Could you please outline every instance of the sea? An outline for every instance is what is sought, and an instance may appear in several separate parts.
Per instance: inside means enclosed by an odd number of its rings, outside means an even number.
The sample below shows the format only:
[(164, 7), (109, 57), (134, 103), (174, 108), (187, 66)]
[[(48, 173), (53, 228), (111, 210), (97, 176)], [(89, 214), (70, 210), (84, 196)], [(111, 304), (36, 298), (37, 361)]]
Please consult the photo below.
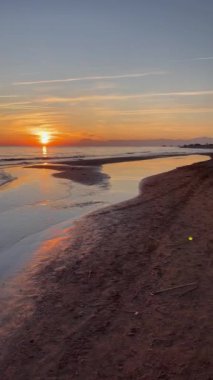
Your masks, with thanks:
[[(175, 147), (125, 147), (44, 147), (40, 148), (22, 147), (0, 147), (0, 283), (20, 272), (29, 262), (36, 259), (36, 255), (41, 255), (49, 249), (50, 257), (54, 248), (61, 239), (67, 240), (74, 223), (87, 214), (107, 206), (127, 200), (138, 195), (140, 181), (147, 177), (174, 169), (178, 167), (209, 159), (206, 150), (199, 150)], [(109, 164), (104, 165), (101, 169), (107, 176), (108, 180), (98, 184), (88, 185), (61, 178), (57, 178), (52, 175), (55, 171), (31, 168), (32, 164), (53, 162), (93, 158), (114, 157), (124, 157), (137, 156), (146, 157), (162, 155), (164, 157), (150, 160)], [(186, 153), (192, 154), (189, 156), (181, 156)], [(168, 157), (172, 154), (176, 154), (176, 157)], [(207, 154), (202, 157), (199, 153)]]

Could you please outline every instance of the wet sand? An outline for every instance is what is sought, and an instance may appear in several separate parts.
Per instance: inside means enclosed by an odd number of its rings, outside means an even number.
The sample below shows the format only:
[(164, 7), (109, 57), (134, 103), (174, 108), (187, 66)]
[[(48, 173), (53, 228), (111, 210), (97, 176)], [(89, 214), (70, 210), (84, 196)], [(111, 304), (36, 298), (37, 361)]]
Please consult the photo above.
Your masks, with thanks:
[(57, 178), (62, 178), (71, 180), (75, 182), (83, 184), (88, 186), (95, 185), (108, 186), (108, 179), (109, 179), (107, 175), (101, 171), (101, 168), (98, 164), (97, 166), (93, 165), (89, 166), (90, 165), (75, 165), (72, 161), (68, 164), (64, 163), (58, 164), (42, 164), (30, 166), (30, 168), (43, 169), (47, 169), (57, 171), (59, 172), (53, 173), (53, 176)]
[[(115, 163), (126, 162), (141, 161), (159, 158), (173, 157), (180, 156), (185, 156), (192, 155), (192, 153), (178, 154), (173, 153), (175, 154), (164, 154), (141, 156), (142, 155), (134, 156), (123, 156), (117, 157), (119, 156), (102, 158), (86, 159), (82, 159), (70, 161), (64, 161), (65, 164), (70, 165), (76, 165), (83, 166), (81, 165), (88, 166), (100, 166), (106, 164)], [(205, 155), (205, 153), (202, 154)]]
[[(148, 180), (143, 181), (140, 195), (132, 200), (103, 209), (84, 218), (71, 230), (69, 240), (57, 250), (55, 246), (34, 265), (28, 270), (15, 286), (18, 291), (11, 307), (10, 320), (3, 321), (0, 368), (3, 380), (53, 379), (72, 380), (133, 379), (140, 380), (172, 379), (189, 380), (212, 380), (213, 368), (212, 306), (213, 292), (212, 284), (213, 216), (213, 159), (208, 161), (177, 169), (167, 173), (155, 176)], [(5, 337), (8, 330), (10, 335)]]

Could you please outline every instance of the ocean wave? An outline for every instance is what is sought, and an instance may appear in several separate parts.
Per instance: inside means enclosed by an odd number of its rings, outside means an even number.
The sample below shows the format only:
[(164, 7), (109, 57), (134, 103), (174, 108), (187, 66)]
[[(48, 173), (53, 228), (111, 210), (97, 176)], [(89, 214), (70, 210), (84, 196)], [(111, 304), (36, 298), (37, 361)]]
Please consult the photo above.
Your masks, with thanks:
[(67, 156), (59, 157), (61, 156), (33, 157), (26, 157), (28, 158), (20, 157), (8, 157), (0, 158), (0, 166), (3, 167), (15, 166), (18, 165), (18, 166), (23, 165), (30, 165), (37, 164), (45, 162), (60, 162), (66, 160), (76, 160), (85, 159), (85, 155), (75, 155), (71, 156)]
[(9, 182), (10, 182), (16, 179), (16, 178), (11, 175), (8, 173), (7, 173), (3, 170), (1, 170), (0, 173), (0, 186), (2, 186)]
[[(185, 149), (177, 147), (137, 147), (137, 149), (133, 147), (126, 147), (121, 149), (121, 147), (101, 147), (92, 149), (88, 149), (84, 148), (72, 151), (72, 149), (68, 150), (65, 148), (55, 149), (53, 148), (47, 151), (45, 156), (41, 151), (17, 148), (11, 149), (6, 150), (0, 147), (0, 168), (5, 168), (13, 166), (24, 166), (43, 163), (44, 162), (49, 162), (57, 163), (70, 160), (74, 161), (78, 160), (97, 159), (107, 158), (114, 157), (131, 157), (138, 156), (145, 157), (159, 155), (165, 156), (172, 154), (182, 155), (185, 153), (197, 153), (197, 151), (192, 149)], [(200, 154), (203, 150), (199, 149)]]
[(57, 155), (55, 156), (44, 156), (26, 157), (10, 157), (0, 158), (0, 162), (4, 161), (7, 162), (20, 161), (24, 162), (40, 160), (45, 161), (57, 159), (65, 159), (69, 158), (76, 159), (84, 158), (86, 156), (84, 155), (63, 156), (63, 157)]

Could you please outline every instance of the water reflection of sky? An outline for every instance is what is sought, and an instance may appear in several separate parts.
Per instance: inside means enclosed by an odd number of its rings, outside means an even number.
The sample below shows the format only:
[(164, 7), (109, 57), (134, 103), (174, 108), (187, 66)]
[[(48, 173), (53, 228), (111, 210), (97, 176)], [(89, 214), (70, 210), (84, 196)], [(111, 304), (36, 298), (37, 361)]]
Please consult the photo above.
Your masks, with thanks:
[(109, 187), (93, 186), (88, 186), (73, 182), (69, 180), (56, 178), (51, 175), (53, 171), (41, 169), (34, 169), (18, 167), (9, 168), (9, 172), (18, 179), (1, 188), (0, 195), (0, 278), (2, 278), (15, 270), (28, 259), (32, 256), (32, 253), (38, 249), (43, 240), (54, 238), (61, 235), (63, 229), (71, 225), (73, 221), (88, 213), (104, 206), (126, 200), (138, 194), (138, 186), (141, 179), (159, 173), (171, 170), (178, 166), (187, 165), (191, 163), (208, 159), (207, 157), (197, 156), (190, 156), (186, 157), (178, 157), (132, 162), (103, 165), (103, 171), (110, 176)]
[(204, 161), (209, 158), (205, 156), (194, 155), (196, 156), (176, 157), (170, 157), (150, 160), (130, 162), (124, 162), (122, 163), (105, 165), (104, 170), (111, 178), (110, 182), (111, 186), (109, 190), (110, 193), (116, 195), (119, 202), (119, 199), (124, 200), (137, 195), (139, 190), (139, 183), (141, 179), (160, 173), (169, 171), (181, 166), (189, 165), (199, 161)]

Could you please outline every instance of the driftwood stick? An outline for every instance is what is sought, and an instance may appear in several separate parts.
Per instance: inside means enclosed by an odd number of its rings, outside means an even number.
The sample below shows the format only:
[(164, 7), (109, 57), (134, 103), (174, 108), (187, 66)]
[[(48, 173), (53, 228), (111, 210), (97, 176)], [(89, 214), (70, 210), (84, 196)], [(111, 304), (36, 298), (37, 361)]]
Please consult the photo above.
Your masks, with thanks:
[(189, 283), (185, 284), (172, 287), (167, 288), (153, 292), (150, 294), (155, 295), (160, 294), (165, 292), (170, 291), (177, 289), (184, 288), (184, 287), (197, 286), (197, 283), (195, 282), (191, 282), (193, 283)]
[(172, 242), (165, 245), (169, 247), (170, 246), (184, 245), (185, 244), (193, 241), (193, 237), (191, 236), (189, 236), (188, 239), (180, 240), (179, 240), (175, 242)]
[(179, 241), (173, 242), (166, 244), (166, 247), (173, 247), (186, 244), (187, 243), (189, 242), (186, 240), (183, 241)]
[(180, 296), (184, 296), (184, 295), (189, 293), (195, 290), (195, 288), (196, 290), (198, 285), (196, 283), (196, 285), (189, 289), (184, 291), (184, 292), (180, 294)]
[(91, 269), (88, 273), (88, 279), (90, 279), (92, 274), (92, 270)]

